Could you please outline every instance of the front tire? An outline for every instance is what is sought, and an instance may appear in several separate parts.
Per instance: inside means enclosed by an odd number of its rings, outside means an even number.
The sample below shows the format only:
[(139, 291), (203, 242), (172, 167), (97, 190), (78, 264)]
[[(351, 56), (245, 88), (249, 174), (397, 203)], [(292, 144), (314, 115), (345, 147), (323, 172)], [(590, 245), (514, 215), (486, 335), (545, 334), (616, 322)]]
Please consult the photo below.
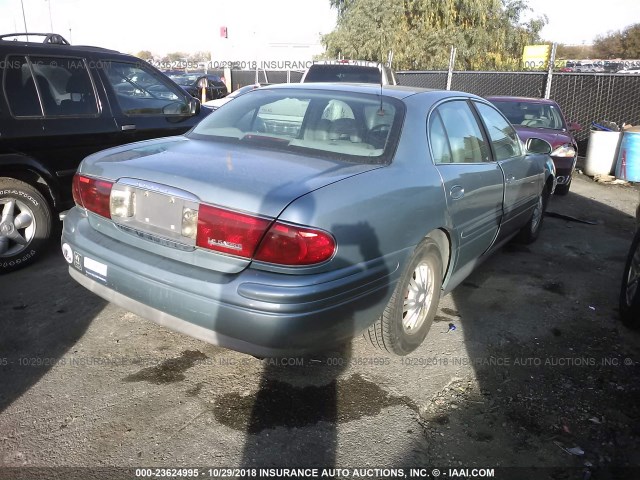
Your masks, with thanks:
[(638, 229), (632, 242), (627, 258), (624, 270), (619, 300), (619, 309), (622, 322), (628, 327), (632, 328), (636, 328), (640, 327), (640, 229)]
[(538, 237), (542, 227), (545, 212), (547, 207), (549, 196), (549, 190), (546, 185), (538, 197), (536, 204), (530, 218), (525, 226), (521, 230), (516, 238), (519, 243), (526, 244), (530, 244), (536, 241)]
[(428, 237), (416, 248), (393, 293), (381, 317), (365, 332), (365, 336), (376, 347), (398, 355), (406, 355), (416, 349), (424, 340), (431, 326), (438, 307), (442, 283), (442, 258), (436, 243)]
[(566, 184), (558, 185), (556, 187), (555, 191), (555, 195), (564, 196), (568, 194), (570, 189), (571, 183), (571, 178)]
[(0, 178), (0, 274), (9, 272), (28, 265), (34, 261), (45, 248), (51, 235), (52, 225), (52, 210), (45, 198), (33, 187), (21, 181), (8, 178)]

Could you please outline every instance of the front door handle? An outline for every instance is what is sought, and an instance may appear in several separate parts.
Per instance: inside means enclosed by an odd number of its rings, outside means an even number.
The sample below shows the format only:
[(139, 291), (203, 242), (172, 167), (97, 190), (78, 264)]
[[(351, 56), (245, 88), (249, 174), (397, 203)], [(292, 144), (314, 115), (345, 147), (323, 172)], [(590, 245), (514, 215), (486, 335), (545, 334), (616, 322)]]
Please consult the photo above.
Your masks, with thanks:
[(127, 125), (123, 125), (121, 126), (121, 130), (124, 131), (136, 130), (137, 126), (133, 124), (129, 124)]
[(509, 184), (514, 182), (515, 181), (515, 177), (514, 175), (510, 175), (506, 177), (506, 183)]
[(463, 197), (465, 192), (463, 187), (459, 185), (454, 185), (450, 190), (450, 196), (453, 200), (457, 200)]

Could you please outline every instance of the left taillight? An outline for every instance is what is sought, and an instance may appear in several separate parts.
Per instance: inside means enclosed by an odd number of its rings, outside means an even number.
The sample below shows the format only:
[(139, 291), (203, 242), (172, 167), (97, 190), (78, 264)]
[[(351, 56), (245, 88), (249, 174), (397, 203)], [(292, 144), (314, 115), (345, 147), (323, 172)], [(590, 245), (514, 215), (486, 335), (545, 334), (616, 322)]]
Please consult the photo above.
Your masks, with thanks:
[(73, 179), (73, 186), (72, 188), (73, 198), (76, 204), (92, 212), (107, 218), (111, 218), (110, 211), (110, 196), (113, 183), (108, 181), (97, 179), (79, 174), (76, 174)]

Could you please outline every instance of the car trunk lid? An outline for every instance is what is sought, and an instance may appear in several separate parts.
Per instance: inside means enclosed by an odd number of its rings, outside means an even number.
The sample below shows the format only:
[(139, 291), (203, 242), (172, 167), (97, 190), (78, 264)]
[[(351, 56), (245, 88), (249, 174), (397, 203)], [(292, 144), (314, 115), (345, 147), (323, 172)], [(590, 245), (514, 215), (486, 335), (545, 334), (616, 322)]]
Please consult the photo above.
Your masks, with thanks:
[[(142, 247), (155, 253), (176, 257), (176, 250), (180, 250), (179, 256), (191, 263), (190, 255), (202, 255), (202, 249), (196, 247), (198, 236), (185, 234), (185, 215), (193, 216), (202, 204), (229, 210), (270, 223), (294, 200), (312, 191), (343, 179), (380, 167), (376, 165), (353, 164), (231, 144), (177, 137), (140, 143), (116, 148), (88, 157), (81, 166), (80, 174), (115, 182), (111, 191), (112, 202), (115, 195), (119, 199), (122, 216), (110, 215), (119, 230), (120, 240), (127, 240), (126, 234), (133, 234), (130, 241), (141, 247), (141, 238), (147, 241)], [(228, 259), (220, 258), (210, 265), (214, 269), (227, 272), (240, 271), (248, 265), (250, 258), (237, 259), (233, 254), (240, 243), (223, 241), (215, 237), (208, 240), (208, 244), (226, 251)], [(192, 223), (191, 228), (200, 228), (199, 223)], [(212, 254), (221, 257), (226, 255)]]

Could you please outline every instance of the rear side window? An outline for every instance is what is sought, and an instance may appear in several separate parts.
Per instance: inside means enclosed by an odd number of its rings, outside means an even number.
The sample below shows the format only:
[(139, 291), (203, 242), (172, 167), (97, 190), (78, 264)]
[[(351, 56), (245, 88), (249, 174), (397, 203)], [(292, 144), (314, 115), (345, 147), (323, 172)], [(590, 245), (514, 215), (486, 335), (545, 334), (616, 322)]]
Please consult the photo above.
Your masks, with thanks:
[(104, 64), (104, 69), (109, 81), (113, 88), (118, 104), (125, 115), (190, 115), (190, 109), (185, 100), (186, 93), (177, 89), (174, 85), (163, 79), (161, 75), (136, 64), (130, 63), (109, 61)]
[(15, 117), (32, 116), (58, 117), (63, 116), (95, 116), (98, 112), (95, 91), (84, 60), (80, 58), (56, 57), (40, 57), (32, 56), (27, 59), (18, 57), (10, 57), (9, 67), (5, 79), (5, 90), (12, 113)]
[(451, 163), (452, 156), (450, 151), (449, 144), (442, 120), (438, 112), (435, 112), (431, 120), (429, 134), (433, 158), (436, 164)]
[(4, 80), (4, 92), (11, 112), (14, 117), (25, 117), (42, 116), (43, 114), (29, 65), (25, 57), (9, 56), (6, 61)]

